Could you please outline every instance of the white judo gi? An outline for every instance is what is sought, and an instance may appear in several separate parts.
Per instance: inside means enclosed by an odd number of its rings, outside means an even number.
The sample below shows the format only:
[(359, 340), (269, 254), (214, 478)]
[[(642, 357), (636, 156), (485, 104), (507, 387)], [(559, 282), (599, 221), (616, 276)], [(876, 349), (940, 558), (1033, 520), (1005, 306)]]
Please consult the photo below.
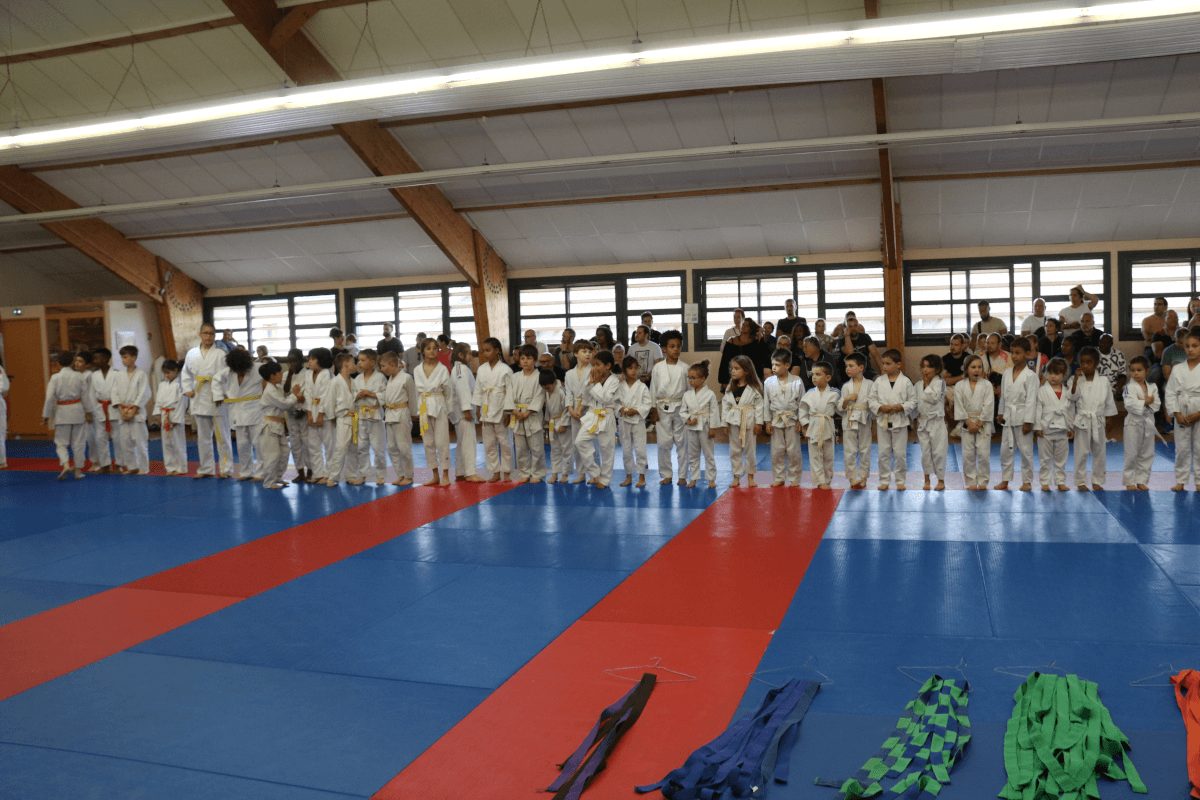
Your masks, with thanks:
[(299, 401), (293, 394), (284, 394), (280, 385), (275, 385), (268, 382), (263, 388), (260, 403), (262, 418), (258, 439), (260, 450), (261, 475), (263, 486), (269, 488), (281, 482), (283, 475), (287, 468), (289, 459), (289, 449), (286, 443), (286, 427), (289, 420), (289, 412), (295, 409)]
[[(631, 385), (622, 379), (619, 384), (617, 403), (619, 426), (619, 435), (622, 451), (624, 468), (627, 475), (644, 475), (648, 469), (646, 419), (651, 407), (651, 395), (649, 387), (639, 379)], [(622, 409), (634, 409), (637, 413), (633, 415), (625, 415)], [(686, 455), (681, 451), (681, 468)]]
[(764, 383), (765, 406), (764, 419), (772, 426), (770, 451), (773, 483), (783, 483), (794, 486), (800, 486), (802, 470), (801, 436), (797, 431), (797, 426), (800, 422), (800, 399), (804, 392), (804, 384), (800, 378), (789, 374), (784, 381), (773, 375)]
[(264, 382), (254, 367), (241, 376), (227, 369), (220, 372), (212, 384), (214, 400), (220, 400), (228, 410), (230, 427), (237, 437), (237, 457), (239, 468), (239, 480), (257, 479), (262, 481), (264, 468), (259, 437), (261, 433), (264, 412), (261, 401)]
[[(910, 419), (916, 413), (917, 399), (915, 387), (902, 372), (893, 383), (885, 374), (874, 380), (868, 400), (872, 414), (876, 417), (878, 448), (878, 470), (880, 486), (889, 486), (894, 469), (897, 487), (905, 487), (907, 472), (907, 448)], [(902, 405), (903, 411), (880, 415), (879, 409), (884, 406)]]
[[(93, 401), (91, 430), (88, 443), (89, 458), (93, 471), (113, 464), (113, 457), (119, 453), (119, 412), (112, 402), (111, 389), (111, 382), (117, 371), (110, 367), (106, 374), (100, 370), (95, 370), (87, 374), (91, 383)], [(110, 441), (113, 449), (110, 455)], [(117, 460), (118, 466), (124, 466)]]
[[(383, 409), (379, 398), (383, 395), (386, 385), (386, 377), (375, 368), (369, 376), (364, 372), (360, 373), (352, 379), (351, 391), (357, 405), (358, 419), (358, 475), (370, 480), (373, 476), (378, 485), (386, 482), (387, 475), (386, 438)], [(361, 391), (370, 391), (377, 396), (357, 398)]]
[(684, 422), (687, 445), (687, 474), (681, 473), (681, 477), (686, 477), (689, 483), (701, 479), (701, 456), (703, 455), (708, 481), (715, 482), (717, 470), (714, 442), (709, 436), (710, 429), (724, 427), (721, 412), (721, 407), (715, 394), (708, 386), (702, 386), (698, 391), (690, 389), (683, 395), (680, 412)]
[(343, 476), (348, 480), (355, 481), (359, 478), (358, 437), (358, 411), (350, 381), (341, 375), (336, 375), (331, 378), (324, 394), (322, 406), (327, 417), (332, 420), (336, 433), (335, 447), (331, 457), (326, 463), (327, 484), (340, 482)]
[(1033, 429), (1039, 433), (1038, 447), (1039, 457), (1039, 474), (1042, 485), (1066, 485), (1065, 470), (1069, 447), (1068, 433), (1074, 426), (1074, 405), (1067, 385), (1061, 386), (1061, 397), (1050, 384), (1046, 383), (1039, 388), (1037, 399), (1037, 416)]
[[(580, 431), (574, 442), (582, 470), (580, 474), (594, 480), (597, 485), (606, 487), (610, 484), (614, 466), (617, 423), (616, 415), (620, 380), (614, 375), (609, 375), (603, 383), (588, 384), (585, 411), (580, 421)], [(597, 464), (595, 452), (598, 445), (600, 460)]]
[(551, 392), (546, 393), (545, 405), (543, 409), (550, 440), (549, 465), (549, 473), (565, 477), (570, 471), (574, 456), (574, 449), (566, 394), (560, 382), (556, 382)]
[[(181, 383), (184, 393), (195, 393), (188, 402), (196, 426), (199, 463), (197, 475), (229, 477), (232, 473), (232, 456), (230, 423), (228, 409), (213, 402), (212, 381), (225, 366), (226, 351), (215, 344), (206, 351), (199, 345), (190, 349), (185, 357), (181, 373)], [(213, 440), (216, 436), (219, 464), (214, 463)]]
[(414, 479), (414, 468), (411, 433), (413, 413), (419, 407), (416, 399), (415, 382), (411, 374), (402, 369), (395, 375), (388, 379), (382, 398), (385, 418), (385, 432), (389, 457), (398, 479), (404, 478)]
[(1154, 418), (1161, 405), (1161, 393), (1156, 385), (1148, 382), (1145, 390), (1131, 379), (1123, 391), (1124, 404), (1127, 414), (1124, 421), (1123, 434), (1124, 461), (1123, 484), (1127, 486), (1147, 485), (1150, 478), (1152, 463), (1154, 458), (1156, 431)]
[(935, 475), (940, 483), (945, 477), (948, 443), (948, 433), (945, 422), (945, 399), (947, 388), (944, 379), (935, 375), (927, 386), (922, 379), (915, 384), (917, 399), (916, 415), (918, 440), (921, 450), (922, 471), (926, 476)]
[[(111, 387), (112, 401), (122, 418), (118, 424), (119, 456), (116, 461), (124, 466), (141, 474), (149, 474), (148, 439), (149, 435), (145, 413), (151, 397), (148, 375), (136, 367), (132, 372), (124, 369), (117, 371), (112, 380)], [(123, 419), (127, 412), (132, 414), (129, 419)]]
[[(954, 409), (955, 419), (963, 423), (961, 441), (964, 476), (968, 486), (987, 485), (990, 480), (990, 453), (995, 405), (994, 386), (985, 378), (980, 378), (972, 388), (970, 378), (965, 378), (954, 386), (955, 400)], [(969, 421), (983, 424), (977, 433), (970, 433), (965, 425)]]
[(418, 364), (413, 373), (417, 397), (420, 432), (424, 445), (428, 469), (441, 470), (447, 479), (450, 468), (450, 457), (448, 431), (448, 410), (451, 391), (449, 371), (439, 361), (428, 375), (424, 363)]
[(861, 377), (856, 387), (854, 379), (845, 382), (841, 388), (841, 401), (839, 405), (839, 412), (843, 417), (843, 448), (845, 471), (846, 476), (852, 485), (864, 485), (870, 473), (870, 455), (872, 439), (872, 423), (874, 418), (870, 408), (869, 399), (873, 384), (873, 380)]
[(1089, 382), (1080, 369), (1072, 379), (1075, 435), (1074, 443), (1075, 479), (1077, 486), (1086, 485), (1088, 476), (1087, 459), (1089, 452), (1092, 458), (1092, 482), (1103, 486), (1106, 480), (1106, 418), (1117, 414), (1111, 383), (1108, 378), (1097, 372)]
[(88, 438), (88, 425), (86, 418), (94, 404), (91, 393), (92, 389), (87, 373), (79, 373), (69, 366), (52, 375), (46, 389), (42, 416), (52, 421), (57, 455), (63, 471), (68, 469), (73, 456), (75, 470), (80, 471), (84, 468), (86, 446)]
[(663, 360), (654, 365), (651, 371), (649, 390), (651, 401), (657, 413), (655, 429), (658, 457), (658, 469), (661, 479), (672, 479), (674, 475), (671, 452), (675, 452), (681, 477), (687, 455), (684, 422), (681, 412), (682, 397), (689, 389), (687, 378), (689, 365), (681, 360), (672, 365)]
[[(536, 368), (529, 374), (519, 372), (512, 375), (506, 399), (506, 409), (511, 415), (509, 427), (514, 437), (516, 468), (521, 480), (542, 480), (545, 476), (544, 425), (542, 411), (545, 401), (545, 392), (540, 385), (540, 371)], [(530, 416), (522, 421), (516, 418), (516, 411), (530, 412)]]
[[(456, 441), (454, 459), (454, 467), (456, 479), (477, 475), (477, 444), (476, 424), (478, 415), (473, 403), (474, 396), (475, 378), (469, 367), (460, 361), (453, 363), (450, 373), (451, 399), (449, 405), (449, 422), (456, 427)], [(466, 411), (471, 411), (471, 419), (467, 420)]]
[[(287, 420), (287, 444), (291, 454), (291, 460), (300, 476), (309, 468), (307, 437), (308, 418), (304, 403), (297, 401), (296, 405), (284, 415)], [(281, 390), (285, 395), (293, 396), (292, 387), (303, 386), (303, 375), (308, 372), (308, 368), (302, 368), (293, 374), (285, 367)]]
[(1174, 438), (1176, 451), (1175, 468), (1176, 484), (1186, 485), (1189, 473), (1200, 488), (1200, 421), (1187, 427), (1179, 424), (1175, 417), (1178, 412), (1187, 415), (1200, 411), (1200, 364), (1191, 368), (1185, 360), (1173, 366), (1164, 393), (1167, 414), (1175, 421)]
[(760, 390), (751, 385), (746, 385), (740, 398), (735, 398), (734, 387), (730, 385), (721, 402), (722, 423), (729, 428), (729, 444), (732, 470), (735, 484), (745, 473), (753, 479), (757, 470), (755, 425), (761, 425), (764, 421), (764, 400)]
[(1030, 369), (1024, 367), (1014, 381), (1012, 369), (1004, 371), (997, 414), (1003, 416), (1002, 427), (1001, 456), (1002, 482), (1012, 481), (1014, 474), (1014, 450), (1019, 451), (1021, 456), (1022, 484), (1031, 484), (1033, 479), (1033, 438), (1032, 431), (1028, 434), (1023, 433), (1023, 425), (1036, 423), (1038, 379)]
[(310, 369), (305, 371), (301, 379), (301, 392), (304, 398), (303, 406), (307, 413), (306, 439), (308, 468), (313, 469), (313, 482), (321, 482), (329, 478), (340, 481), (340, 475), (328, 473), (327, 462), (332, 455), (336, 446), (336, 423), (326, 396), (333, 376), (330, 369), (322, 369), (315, 374)]
[[(811, 476), (814, 487), (831, 483), (834, 472), (834, 443), (836, 436), (836, 430), (834, 422), (841, 399), (840, 392), (828, 385), (823, 392), (815, 387), (802, 394), (799, 403), (798, 421), (805, 429), (809, 442), (809, 455)], [(798, 479), (794, 485), (799, 485)]]
[(186, 473), (188, 469), (186, 446), (186, 428), (185, 423), (189, 399), (184, 395), (179, 377), (172, 381), (161, 380), (155, 395), (154, 415), (160, 417), (160, 435), (163, 452), (164, 469), (168, 473)]
[(502, 424), (507, 401), (507, 394), (513, 374), (510, 366), (502, 360), (497, 360), (495, 365), (485, 362), (481, 363), (476, 371), (473, 404), (479, 407), (486, 469), (499, 479), (501, 473), (513, 472), (514, 449), (510, 430)]

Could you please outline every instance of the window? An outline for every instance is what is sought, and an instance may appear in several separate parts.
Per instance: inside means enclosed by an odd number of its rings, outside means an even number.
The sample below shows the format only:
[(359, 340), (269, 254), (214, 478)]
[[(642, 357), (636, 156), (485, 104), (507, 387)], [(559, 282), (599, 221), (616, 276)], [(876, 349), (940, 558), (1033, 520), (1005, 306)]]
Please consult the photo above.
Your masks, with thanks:
[(1121, 253), (1118, 260), (1119, 284), (1122, 298), (1131, 298), (1121, 313), (1120, 334), (1122, 340), (1142, 341), (1141, 324), (1143, 319), (1153, 313), (1154, 297), (1166, 297), (1169, 310), (1175, 311), (1180, 325), (1186, 325), (1189, 317), (1189, 302), (1198, 295), (1198, 271), (1200, 267), (1200, 250), (1186, 251), (1153, 251)]
[(697, 349), (718, 349), (723, 345), (724, 333), (733, 325), (733, 311), (739, 308), (761, 325), (765, 321), (775, 322), (786, 316), (785, 304), (788, 299), (795, 300), (797, 316), (804, 318), (812, 331), (818, 318), (827, 318), (826, 332), (831, 333), (847, 312), (853, 310), (866, 331), (879, 343), (884, 338), (883, 267), (876, 264), (850, 264), (846, 265), (816, 265), (799, 268), (697, 270), (695, 291), (700, 305), (700, 338)]
[(332, 292), (318, 295), (283, 294), (266, 297), (213, 298), (204, 302), (205, 318), (210, 319), (219, 332), (227, 328), (232, 329), (235, 339), (253, 353), (259, 345), (267, 346), (269, 354), (279, 359), (285, 358), (289, 350), (295, 347), (307, 352), (314, 347), (330, 347), (332, 343), (328, 335), (329, 328), (338, 326), (338, 294)]
[(575, 330), (577, 339), (591, 339), (600, 325), (609, 325), (617, 342), (625, 344), (630, 341), (643, 312), (654, 314), (653, 325), (656, 330), (681, 329), (684, 294), (683, 272), (661, 274), (628, 276), (616, 275), (586, 282), (568, 283), (553, 280), (523, 279), (509, 281), (511, 337), (514, 342), (522, 342), (525, 330), (535, 330), (538, 341), (552, 348), (561, 341), (563, 332), (568, 326)]
[(247, 307), (244, 303), (236, 305), (217, 306), (212, 309), (211, 317), (212, 323), (217, 332), (217, 339), (221, 340), (224, 330), (231, 329), (235, 340), (240, 343), (248, 343)]
[(319, 295), (297, 296), (292, 299), (292, 320), (296, 347), (306, 353), (313, 348), (322, 347), (331, 347), (332, 341), (329, 337), (329, 329), (338, 326), (337, 305), (337, 294), (323, 294)]
[(477, 349), (476, 332), (470, 286), (463, 284), (374, 288), (347, 290), (347, 301), (351, 314), (349, 326), (358, 335), (360, 347), (373, 347), (383, 335), (383, 323), (390, 322), (394, 328), (394, 334), (406, 348), (414, 346), (417, 332), (435, 338), (443, 333), (456, 342), (464, 342)]
[(1070, 288), (1080, 284), (1101, 299), (1093, 311), (1097, 327), (1108, 331), (1110, 324), (1105, 299), (1108, 295), (1108, 258), (1104, 255), (1082, 255), (1070, 257), (1004, 259), (976, 259), (935, 262), (910, 262), (905, 265), (907, 344), (944, 344), (952, 333), (969, 333), (978, 320), (978, 302), (989, 301), (991, 316), (1003, 321), (1009, 332), (1019, 331), (1024, 318), (1033, 313), (1033, 301), (1039, 297), (1045, 299), (1048, 316), (1057, 316), (1063, 307), (1070, 304)]
[(285, 359), (291, 346), (292, 338), (289, 310), (289, 301), (285, 298), (272, 298), (262, 300), (250, 301), (249, 306), (251, 325), (250, 350), (254, 353), (259, 345), (265, 345), (270, 355), (278, 359)]

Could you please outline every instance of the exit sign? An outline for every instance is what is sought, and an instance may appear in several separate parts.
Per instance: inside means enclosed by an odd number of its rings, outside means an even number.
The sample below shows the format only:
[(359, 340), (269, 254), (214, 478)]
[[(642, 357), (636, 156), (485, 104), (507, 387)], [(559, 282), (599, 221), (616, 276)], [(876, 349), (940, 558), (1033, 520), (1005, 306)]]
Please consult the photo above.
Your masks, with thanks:
[(785, 256), (784, 259), (784, 265), (797, 265), (799, 260), (797, 256)]

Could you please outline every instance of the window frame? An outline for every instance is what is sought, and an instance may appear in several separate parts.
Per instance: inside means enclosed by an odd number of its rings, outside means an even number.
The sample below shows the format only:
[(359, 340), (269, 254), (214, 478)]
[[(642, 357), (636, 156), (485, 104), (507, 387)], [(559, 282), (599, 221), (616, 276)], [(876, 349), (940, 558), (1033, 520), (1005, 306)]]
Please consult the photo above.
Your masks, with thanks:
[[(1009, 333), (1018, 330), (1015, 272), (1017, 264), (1030, 264), (1031, 300), (1041, 297), (1041, 263), (1070, 260), (1096, 259), (1102, 262), (1101, 267), (1104, 276), (1103, 289), (1099, 296), (1104, 303), (1103, 323), (1098, 325), (1104, 332), (1111, 332), (1114, 301), (1111, 290), (1111, 254), (1107, 252), (1089, 252), (1040, 255), (941, 259), (925, 259), (905, 262), (903, 266), (904, 314), (904, 341), (906, 346), (926, 346), (947, 344), (950, 334), (913, 334), (912, 329), (912, 310), (914, 306), (948, 304), (940, 301), (911, 301), (911, 275), (918, 272), (966, 271), (968, 278), (972, 269), (1009, 269), (1009, 293), (1007, 297), (972, 298), (968, 302), (969, 306), (976, 309), (976, 316), (971, 319), (967, 330), (951, 332), (968, 334), (977, 319), (977, 304), (981, 299), (1007, 301), (1010, 307), (1009, 319), (1005, 320)], [(1069, 296), (1045, 298), (1049, 311), (1055, 302), (1069, 303)]]
[[(452, 318), (450, 314), (450, 288), (470, 288), (470, 283), (461, 281), (443, 281), (368, 287), (359, 287), (343, 290), (347, 320), (346, 331), (355, 331), (357, 327), (355, 304), (356, 299), (391, 297), (393, 306), (393, 329), (399, 331), (399, 301), (398, 294), (402, 292), (433, 291), (440, 290), (442, 298), (442, 330), (434, 332), (426, 331), (426, 335), (435, 337), (442, 334), (450, 336), (452, 322), (472, 322), (475, 316), (457, 316)], [(374, 347), (376, 341), (366, 344), (359, 342), (360, 347)], [(416, 342), (404, 342), (406, 347), (412, 347)]]
[[(343, 300), (343, 290), (339, 288), (334, 289), (279, 292), (269, 295), (262, 294), (213, 297), (203, 298), (202, 308), (203, 324), (213, 324), (214, 308), (240, 305), (244, 306), (247, 319), (247, 348), (253, 356), (257, 343), (253, 339), (253, 322), (250, 311), (250, 303), (256, 301), (286, 299), (288, 308), (289, 350), (296, 347), (298, 328), (295, 321), (295, 298), (300, 297), (312, 297), (332, 294), (334, 298), (335, 308), (340, 308)], [(321, 326), (304, 325), (305, 330), (315, 329), (319, 330)], [(325, 328), (341, 327), (340, 323), (336, 322)]]
[[(524, 340), (521, 323), (520, 294), (522, 290), (563, 288), (568, 289), (611, 284), (615, 286), (615, 313), (617, 328), (613, 331), (616, 341), (623, 344), (631, 341), (628, 318), (646, 312), (654, 314), (678, 314), (682, 317), (687, 298), (686, 288), (686, 270), (668, 270), (664, 271), (612, 273), (589, 276), (582, 280), (569, 276), (512, 279), (508, 280), (510, 342), (518, 343)], [(679, 309), (658, 307), (629, 307), (627, 283), (629, 279), (645, 279), (650, 278), (678, 278), (681, 298)], [(688, 349), (689, 336), (687, 324), (681, 324), (684, 351)], [(556, 318), (560, 315), (529, 315), (525, 319)], [(559, 342), (546, 342), (552, 350)], [(569, 311), (569, 290), (567, 300)]]
[[(1200, 296), (1200, 248), (1183, 248), (1179, 249), (1124, 251), (1118, 252), (1118, 288), (1123, 306), (1132, 309), (1132, 301), (1136, 298), (1157, 297), (1153, 294), (1133, 294), (1132, 270), (1135, 261), (1145, 260), (1186, 259), (1191, 260), (1192, 268), (1190, 297)], [(1135, 324), (1131, 317), (1127, 325), (1124, 313), (1119, 325), (1119, 341), (1128, 342), (1143, 342), (1143, 338), (1139, 321)], [(1180, 319), (1179, 324), (1186, 325), (1187, 320)]]
[[(855, 302), (851, 301), (827, 303), (825, 299), (826, 272), (854, 269), (874, 268), (885, 269), (882, 261), (867, 261), (823, 264), (777, 265), (754, 267), (713, 268), (693, 271), (693, 297), (698, 305), (697, 339), (696, 347), (698, 351), (721, 350), (724, 343), (706, 338), (708, 314), (706, 284), (707, 280), (754, 279), (768, 279), (791, 275), (793, 283), (792, 299), (797, 299), (798, 283), (797, 274), (807, 272), (815, 273), (817, 281), (817, 296), (818, 318), (829, 319), (829, 310), (857, 310), (861, 308), (884, 308), (884, 301), (874, 302)], [(875, 343), (882, 349), (885, 345), (882, 338)], [(808, 320), (811, 329), (815, 320)], [(761, 285), (759, 291), (761, 303)]]

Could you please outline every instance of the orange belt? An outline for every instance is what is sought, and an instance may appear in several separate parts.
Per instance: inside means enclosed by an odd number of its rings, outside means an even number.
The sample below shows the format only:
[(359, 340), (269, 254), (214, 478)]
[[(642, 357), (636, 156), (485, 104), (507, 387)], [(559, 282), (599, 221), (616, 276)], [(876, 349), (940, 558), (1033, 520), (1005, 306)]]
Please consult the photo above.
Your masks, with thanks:
[(60, 401), (56, 401), (56, 405), (63, 406), (77, 404), (81, 403), (81, 397), (73, 400)]
[(161, 408), (160, 410), (163, 423), (163, 428), (164, 432), (169, 433), (171, 429), (171, 422), (170, 415), (174, 409), (172, 408)]
[(108, 413), (108, 407), (112, 404), (111, 400), (98, 400), (102, 408), (105, 419), (105, 429), (107, 434), (111, 434), (111, 426)]
[(1191, 797), (1200, 799), (1200, 672), (1191, 669), (1187, 669), (1170, 678), (1170, 682), (1174, 685), (1177, 703), (1181, 711), (1186, 729), (1186, 751), (1188, 775), (1191, 786)]
[(282, 424), (286, 424), (286, 419), (282, 417), (270, 416), (264, 416), (264, 419), (270, 421), (278, 422)]

